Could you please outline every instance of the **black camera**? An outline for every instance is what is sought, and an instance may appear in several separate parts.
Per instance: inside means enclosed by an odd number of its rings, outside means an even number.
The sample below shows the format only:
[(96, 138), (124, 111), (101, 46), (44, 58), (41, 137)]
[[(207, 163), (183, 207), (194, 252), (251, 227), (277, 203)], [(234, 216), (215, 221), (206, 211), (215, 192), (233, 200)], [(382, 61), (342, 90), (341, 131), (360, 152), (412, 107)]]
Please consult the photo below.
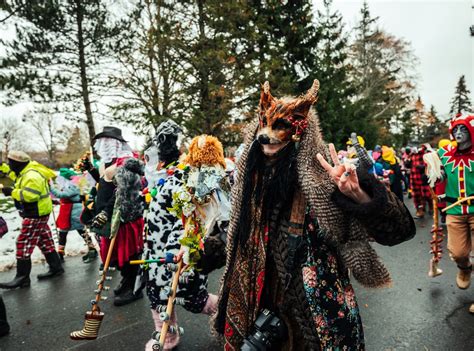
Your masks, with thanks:
[(275, 346), (276, 342), (282, 341), (287, 338), (287, 328), (284, 322), (276, 316), (276, 314), (264, 308), (260, 313), (256, 319), (252, 334), (251, 334), (245, 339), (241, 348), (242, 351), (267, 351), (272, 349), (272, 346)]

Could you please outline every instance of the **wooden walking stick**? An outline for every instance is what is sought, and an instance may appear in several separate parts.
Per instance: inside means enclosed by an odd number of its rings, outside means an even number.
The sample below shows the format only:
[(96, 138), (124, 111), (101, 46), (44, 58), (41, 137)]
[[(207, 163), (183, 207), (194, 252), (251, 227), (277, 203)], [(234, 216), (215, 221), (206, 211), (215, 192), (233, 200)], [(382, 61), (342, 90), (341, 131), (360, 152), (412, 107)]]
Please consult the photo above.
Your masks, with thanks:
[[(166, 337), (168, 332), (170, 328), (170, 320), (172, 315), (176, 300), (176, 296), (177, 290), (178, 285), (183, 268), (183, 259), (181, 258), (177, 263), (176, 269), (173, 275), (171, 287), (166, 307), (166, 311), (160, 313), (159, 318), (164, 322), (161, 330), (155, 337), (155, 338), (159, 337), (158, 343), (153, 346), (153, 350), (163, 350)], [(184, 227), (185, 237), (191, 232), (194, 231), (190, 227), (193, 220), (193, 216), (189, 216), (186, 220)], [(182, 328), (178, 328), (171, 326), (175, 332), (182, 334), (183, 332)], [(182, 244), (181, 248), (184, 246)]]
[(454, 207), (460, 205), (464, 202), (469, 201), (474, 201), (474, 196), (470, 196), (468, 197), (462, 198), (457, 201), (454, 203), (446, 207), (441, 211), (444, 212), (445, 212)]
[(112, 279), (109, 275), (108, 277), (106, 272), (115, 270), (115, 268), (110, 267), (110, 263), (113, 251), (115, 245), (116, 237), (120, 224), (120, 212), (118, 208), (119, 207), (117, 198), (116, 197), (111, 223), (111, 240), (103, 270), (101, 274), (100, 280), (97, 281), (98, 289), (94, 291), (95, 293), (95, 298), (91, 301), (92, 307), (91, 311), (87, 311), (85, 315), (85, 321), (83, 329), (79, 331), (75, 331), (71, 332), (70, 337), (73, 340), (93, 340), (97, 338), (100, 326), (103, 319), (104, 315), (99, 306), (99, 302), (107, 298), (102, 296), (102, 292), (109, 290), (109, 287), (105, 286), (105, 282)]
[(432, 235), (432, 238), (430, 242), (431, 248), (430, 253), (432, 254), (432, 258), (430, 260), (430, 266), (428, 274), (431, 277), (435, 277), (442, 274), (443, 272), (438, 266), (440, 259), (441, 261), (442, 253), (443, 229), (439, 226), (438, 203), (438, 197), (430, 186), (429, 189), (432, 197), (433, 205), (433, 226), (431, 231)]
[(442, 274), (443, 271), (437, 266), (442, 256), (443, 229), (439, 226), (438, 205), (438, 198), (433, 189), (438, 181), (442, 179), (441, 166), (441, 162), (436, 152), (430, 152), (423, 155), (423, 159), (426, 164), (426, 175), (428, 179), (429, 190), (431, 194), (433, 205), (433, 226), (431, 231), (432, 237), (430, 243), (432, 257), (430, 260), (430, 266), (428, 274), (431, 277), (435, 277)]

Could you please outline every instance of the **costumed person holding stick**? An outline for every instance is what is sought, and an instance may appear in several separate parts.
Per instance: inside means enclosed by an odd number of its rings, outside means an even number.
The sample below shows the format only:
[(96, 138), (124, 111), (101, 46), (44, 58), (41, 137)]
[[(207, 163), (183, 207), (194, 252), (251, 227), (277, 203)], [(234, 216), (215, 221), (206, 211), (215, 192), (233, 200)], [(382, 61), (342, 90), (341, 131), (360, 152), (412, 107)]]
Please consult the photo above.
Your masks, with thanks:
[[(197, 138), (193, 139), (185, 164), (178, 164), (179, 151), (176, 142), (181, 129), (173, 121), (165, 121), (160, 125), (158, 134), (154, 139), (154, 146), (147, 150), (146, 155), (157, 154), (159, 161), (156, 182), (151, 191), (153, 195), (148, 218), (149, 232), (145, 256), (148, 268), (145, 272), (148, 276), (147, 293), (151, 303), (152, 313), (157, 333), (146, 345), (146, 350), (152, 350), (162, 337), (162, 349), (169, 350), (178, 345), (180, 328), (178, 327), (176, 311), (172, 308), (165, 328), (171, 327), (164, 334), (160, 334), (165, 323), (160, 317), (160, 312), (165, 312), (169, 295), (173, 290), (173, 277), (180, 278), (174, 303), (182, 305), (185, 309), (194, 313), (211, 314), (215, 312), (217, 296), (207, 292), (207, 274), (213, 270), (222, 267), (225, 261), (223, 234), (228, 221), (229, 207), (226, 185), (225, 163), (221, 144), (214, 137), (202, 136), (200, 144)], [(173, 273), (175, 266), (167, 264), (157, 264), (158, 260), (176, 255), (181, 247), (189, 247), (197, 243), (190, 238), (184, 238), (184, 234), (189, 226), (198, 229), (204, 244), (202, 257), (196, 260), (194, 252), (186, 254), (186, 265), (188, 256), (193, 256), (198, 269), (190, 268), (180, 277)], [(198, 207), (192, 201), (195, 197), (188, 192), (193, 188), (197, 196), (202, 196), (202, 202)], [(204, 215), (206, 219), (197, 223)], [(185, 207), (184, 212), (180, 205)], [(201, 184), (205, 181), (207, 185)]]
[(455, 140), (458, 145), (448, 144), (438, 150), (439, 159), (444, 171), (441, 174), (438, 160), (438, 167), (430, 167), (428, 174), (430, 182), (446, 179), (445, 199), (447, 206), (443, 211), (447, 212), (446, 221), (448, 236), (448, 249), (459, 270), (456, 277), (456, 283), (459, 289), (467, 289), (471, 284), (472, 265), (470, 258), (473, 245), (474, 235), (474, 185), (474, 152), (473, 148), (474, 134), (474, 114), (458, 114), (451, 120), (449, 129), (451, 138)]
[[(83, 168), (91, 174), (97, 183), (97, 192), (91, 209), (87, 206), (81, 217), (83, 223), (90, 226), (91, 230), (101, 237), (100, 244), (100, 253), (102, 261), (105, 262), (111, 241), (109, 237), (111, 220), (115, 202), (115, 194), (117, 190), (124, 193), (120, 206), (122, 207), (120, 225), (116, 237), (116, 241), (110, 263), (117, 266), (122, 276), (121, 282), (114, 290), (114, 306), (120, 306), (125, 305), (143, 297), (141, 290), (134, 292), (134, 286), (139, 266), (129, 264), (130, 260), (138, 259), (143, 251), (143, 230), (144, 226), (143, 213), (143, 202), (140, 194), (142, 186), (140, 176), (144, 174), (141, 161), (135, 159), (131, 149), (122, 136), (121, 129), (114, 127), (104, 127), (103, 131), (94, 137), (95, 142), (94, 147), (100, 159), (99, 169), (94, 168), (87, 158), (82, 161)], [(129, 171), (125, 175), (135, 175), (116, 178), (116, 174), (121, 167), (125, 167)]]
[(46, 279), (63, 274), (64, 271), (57, 253), (48, 222), (49, 216), (52, 211), (52, 202), (50, 194), (49, 181), (57, 175), (52, 170), (30, 159), (28, 155), (21, 151), (10, 151), (8, 155), (8, 165), (2, 163), (2, 171), (9, 174), (10, 178), (15, 181), (14, 187), (5, 187), (1, 189), (4, 195), (12, 197), (20, 214), (23, 219), (20, 234), (17, 238), (16, 243), (17, 272), (15, 278), (9, 283), (0, 283), (0, 288), (9, 289), (20, 287), (26, 287), (30, 285), (31, 255), (37, 245), (44, 255), (49, 266), (48, 272), (38, 275), (38, 279)]
[[(255, 350), (264, 343), (272, 350), (297, 350), (364, 349), (364, 339), (361, 319), (348, 272), (365, 287), (387, 287), (391, 282), (390, 275), (369, 243), (369, 236), (384, 245), (394, 245), (412, 238), (417, 230), (408, 210), (399, 199), (363, 168), (339, 163), (334, 145), (329, 144), (329, 152), (321, 134), (317, 117), (311, 108), (317, 99), (319, 83), (316, 79), (310, 90), (302, 97), (277, 99), (271, 95), (268, 81), (263, 85), (259, 105), (258, 118), (248, 127), (245, 139), (246, 146), (238, 165), (238, 178), (232, 193), (233, 205), (227, 239), (227, 257), (214, 324), (215, 331), (224, 338), (225, 350)], [(334, 164), (326, 162), (329, 153)]]
[(84, 263), (89, 263), (94, 261), (98, 255), (90, 237), (80, 219), (83, 207), (80, 187), (73, 182), (73, 178), (81, 177), (71, 169), (65, 168), (60, 168), (56, 183), (57, 187), (51, 186), (51, 193), (56, 197), (60, 199), (60, 207), (58, 217), (56, 221), (56, 225), (59, 230), (59, 235), (58, 252), (62, 261), (64, 260), (65, 250), (67, 239), (68, 231), (76, 230), (86, 243), (88, 250), (87, 254), (82, 258)]
[[(94, 298), (91, 302), (92, 306), (91, 310), (86, 312), (84, 326), (82, 330), (74, 331), (70, 334), (70, 338), (74, 340), (93, 340), (98, 337), (99, 329), (105, 314), (101, 310), (99, 306), (100, 301), (107, 299), (107, 296), (102, 296), (103, 292), (109, 290), (109, 287), (105, 285), (107, 280), (111, 280), (111, 276), (107, 276), (108, 270), (115, 270), (111, 265), (113, 260), (117, 261), (117, 256), (121, 254), (117, 252), (117, 246), (120, 241), (128, 240), (125, 238), (120, 238), (118, 234), (124, 235), (127, 231), (126, 225), (135, 221), (134, 219), (141, 215), (140, 205), (141, 201), (138, 187), (136, 185), (141, 184), (142, 172), (142, 164), (138, 159), (132, 158), (128, 158), (124, 161), (122, 166), (118, 167), (114, 175), (114, 181), (117, 185), (113, 195), (114, 199), (113, 207), (108, 232), (108, 238), (109, 240), (106, 254), (104, 260), (103, 270), (100, 274), (100, 278), (97, 282), (97, 288), (94, 292)], [(115, 305), (118, 297), (124, 299), (124, 295), (116, 295), (114, 302)], [(129, 278), (123, 274), (124, 265), (119, 266), (122, 270), (122, 277)], [(122, 284), (127, 284), (127, 290), (130, 282), (122, 280)]]

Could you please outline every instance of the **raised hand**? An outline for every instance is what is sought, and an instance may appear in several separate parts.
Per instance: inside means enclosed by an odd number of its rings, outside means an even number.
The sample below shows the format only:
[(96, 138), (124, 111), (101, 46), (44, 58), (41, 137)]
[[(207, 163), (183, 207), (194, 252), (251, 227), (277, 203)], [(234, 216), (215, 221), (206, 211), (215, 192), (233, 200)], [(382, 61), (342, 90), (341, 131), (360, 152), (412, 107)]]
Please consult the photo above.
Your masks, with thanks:
[(341, 192), (348, 197), (359, 203), (369, 202), (370, 198), (367, 193), (364, 192), (360, 186), (355, 166), (349, 163), (341, 164), (338, 158), (337, 153), (333, 144), (329, 144), (329, 150), (334, 166), (331, 166), (319, 152), (317, 155), (317, 159), (330, 176)]
[(94, 217), (91, 224), (91, 227), (100, 228), (101, 228), (105, 225), (108, 220), (108, 216), (106, 212), (107, 211), (102, 211)]

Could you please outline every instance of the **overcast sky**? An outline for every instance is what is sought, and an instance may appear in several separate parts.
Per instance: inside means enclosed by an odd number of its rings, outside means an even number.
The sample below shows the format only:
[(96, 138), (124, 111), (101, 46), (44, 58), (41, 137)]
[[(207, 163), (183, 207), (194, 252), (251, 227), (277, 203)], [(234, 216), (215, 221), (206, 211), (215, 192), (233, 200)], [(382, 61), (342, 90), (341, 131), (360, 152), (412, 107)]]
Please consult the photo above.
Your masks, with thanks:
[[(474, 0), (452, 0), (438, 1), (420, 0), (416, 1), (404, 0), (368, 0), (369, 8), (373, 16), (378, 16), (380, 27), (392, 34), (411, 42), (413, 50), (419, 61), (418, 69), (419, 77), (417, 89), (428, 109), (432, 103), (440, 114), (446, 114), (450, 111), (449, 104), (459, 77), (465, 75), (468, 88), (471, 92), (471, 100), (474, 101), (474, 37), (470, 36), (469, 27), (474, 24)], [(364, 0), (335, 0), (332, 7), (340, 11), (349, 28), (353, 27), (360, 17), (359, 11)], [(322, 0), (313, 0), (317, 8), (322, 8)]]

